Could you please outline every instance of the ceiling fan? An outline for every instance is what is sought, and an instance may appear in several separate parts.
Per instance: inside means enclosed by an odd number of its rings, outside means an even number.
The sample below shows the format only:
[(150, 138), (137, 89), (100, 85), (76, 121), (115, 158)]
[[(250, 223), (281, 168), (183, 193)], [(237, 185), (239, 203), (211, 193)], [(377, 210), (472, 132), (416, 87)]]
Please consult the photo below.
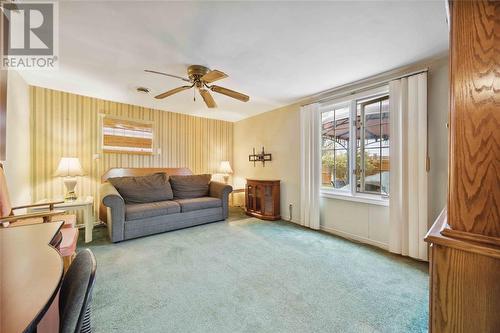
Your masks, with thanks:
[(213, 108), (218, 107), (209, 91), (211, 91), (225, 95), (239, 100), (245, 102), (249, 101), (249, 96), (226, 88), (215, 85), (208, 85), (211, 83), (229, 76), (219, 70), (211, 70), (205, 66), (197, 65), (192, 65), (187, 68), (187, 78), (179, 76), (146, 69), (145, 72), (163, 75), (179, 79), (191, 84), (175, 88), (155, 96), (156, 99), (162, 99), (185, 90), (193, 88), (198, 89), (198, 90), (204, 101), (209, 108)]

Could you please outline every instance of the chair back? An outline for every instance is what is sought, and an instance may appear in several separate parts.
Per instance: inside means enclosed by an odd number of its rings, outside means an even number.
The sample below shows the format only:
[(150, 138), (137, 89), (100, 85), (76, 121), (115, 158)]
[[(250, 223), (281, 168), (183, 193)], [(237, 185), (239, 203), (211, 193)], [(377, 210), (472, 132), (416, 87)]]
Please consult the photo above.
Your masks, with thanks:
[(79, 252), (69, 268), (64, 278), (60, 291), (59, 305), (60, 319), (60, 328), (59, 332), (64, 333), (68, 333), (91, 332), (90, 319), (90, 308), (92, 297), (92, 290), (94, 285), (96, 268), (96, 261), (91, 249), (86, 249)]
[(8, 190), (7, 185), (6, 179), (2, 164), (0, 164), (0, 215), (1, 217), (5, 217), (11, 215), (12, 209), (12, 207)]

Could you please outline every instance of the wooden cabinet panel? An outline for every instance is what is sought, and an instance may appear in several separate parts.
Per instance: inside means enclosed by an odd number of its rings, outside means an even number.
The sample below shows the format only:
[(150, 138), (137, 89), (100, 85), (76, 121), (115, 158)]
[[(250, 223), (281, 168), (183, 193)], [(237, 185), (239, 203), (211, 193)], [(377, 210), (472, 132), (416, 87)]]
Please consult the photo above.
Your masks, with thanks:
[(443, 234), (443, 230), (448, 228), (446, 210), (444, 210), (434, 224), (426, 237), (426, 241), (430, 243), (430, 309), (429, 332), (448, 333), (466, 333), (470, 332), (493, 333), (500, 332), (500, 247), (490, 244), (482, 244), (476, 241), (449, 237)]
[(500, 237), (500, 71), (500, 1), (450, 1), (451, 24), (450, 41), (450, 120), (449, 199), (448, 203), (449, 223), (452, 229), (474, 233), (492, 237)]
[(261, 180), (247, 179), (246, 190), (245, 188), (246, 213), (248, 215), (268, 220), (276, 220), (280, 219), (280, 180)]
[(498, 313), (500, 306), (500, 259), (445, 246), (434, 244), (432, 248), (432, 286), (431, 332), (473, 332), (492, 333), (500, 331), (500, 317)]

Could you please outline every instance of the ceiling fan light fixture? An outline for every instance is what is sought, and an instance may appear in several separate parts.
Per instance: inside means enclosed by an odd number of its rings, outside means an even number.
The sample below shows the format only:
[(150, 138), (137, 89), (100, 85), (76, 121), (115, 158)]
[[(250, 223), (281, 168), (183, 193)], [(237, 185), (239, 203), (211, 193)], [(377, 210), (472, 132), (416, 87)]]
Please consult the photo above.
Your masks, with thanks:
[(249, 102), (249, 96), (226, 88), (214, 85), (209, 86), (208, 84), (228, 77), (228, 75), (218, 70), (211, 70), (207, 67), (200, 65), (192, 65), (187, 68), (188, 79), (175, 75), (145, 69), (145, 72), (163, 75), (183, 80), (192, 84), (189, 86), (183, 86), (172, 89), (155, 96), (156, 99), (162, 99), (183, 91), (194, 87), (198, 89), (207, 107), (212, 108), (217, 107), (215, 101), (211, 95), (210, 91), (226, 95), (227, 96), (245, 102)]

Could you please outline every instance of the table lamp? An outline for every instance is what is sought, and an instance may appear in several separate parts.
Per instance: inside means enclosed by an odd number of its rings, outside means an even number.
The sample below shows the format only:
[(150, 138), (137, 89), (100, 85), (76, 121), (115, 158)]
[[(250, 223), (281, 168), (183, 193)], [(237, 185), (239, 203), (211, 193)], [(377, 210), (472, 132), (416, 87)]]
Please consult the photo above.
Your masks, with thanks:
[(77, 179), (76, 176), (83, 176), (84, 174), (83, 170), (80, 163), (79, 159), (74, 157), (62, 157), (59, 163), (58, 167), (56, 171), (55, 176), (63, 177), (63, 179), (67, 192), (65, 196), (65, 201), (73, 201), (77, 199), (77, 196), (74, 190), (77, 183)]
[(228, 184), (229, 175), (233, 173), (233, 171), (230, 165), (230, 162), (228, 161), (221, 161), (219, 169), (219, 172), (223, 174), (224, 176), (225, 185), (226, 184)]

